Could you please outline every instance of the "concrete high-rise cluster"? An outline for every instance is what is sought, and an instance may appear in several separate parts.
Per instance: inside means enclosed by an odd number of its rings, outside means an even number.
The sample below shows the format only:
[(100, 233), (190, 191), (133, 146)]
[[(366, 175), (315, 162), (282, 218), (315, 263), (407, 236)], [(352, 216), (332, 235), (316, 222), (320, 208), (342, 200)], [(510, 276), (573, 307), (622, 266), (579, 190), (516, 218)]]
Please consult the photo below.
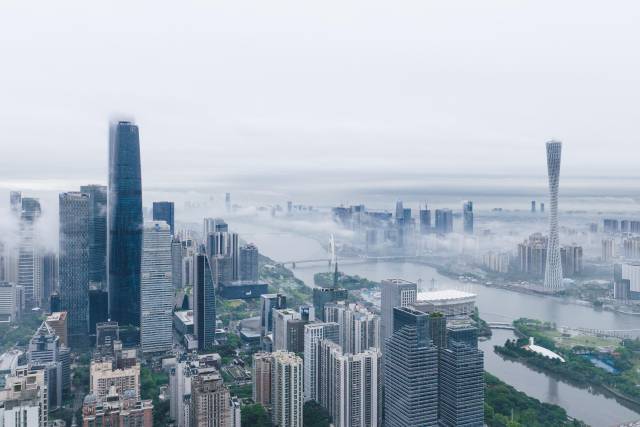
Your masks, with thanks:
[(561, 154), (562, 146), (561, 142), (554, 141), (546, 142), (547, 160), (550, 200), (549, 227), (549, 235), (546, 264), (544, 283), (545, 288), (553, 290), (558, 290), (562, 288), (562, 279), (563, 279), (559, 237), (558, 214), (558, 194), (560, 174)]
[(372, 313), (365, 307), (361, 305), (353, 303), (338, 302), (325, 305), (325, 317), (326, 322), (330, 322), (337, 323), (339, 327), (338, 334), (338, 342), (345, 353), (355, 354), (360, 353), (371, 348), (380, 349), (380, 317)]
[(305, 401), (312, 400), (318, 400), (319, 382), (319, 349), (318, 345), (321, 340), (328, 340), (339, 344), (340, 328), (340, 324), (333, 322), (323, 322), (321, 323), (312, 323), (305, 325), (304, 330), (304, 393)]

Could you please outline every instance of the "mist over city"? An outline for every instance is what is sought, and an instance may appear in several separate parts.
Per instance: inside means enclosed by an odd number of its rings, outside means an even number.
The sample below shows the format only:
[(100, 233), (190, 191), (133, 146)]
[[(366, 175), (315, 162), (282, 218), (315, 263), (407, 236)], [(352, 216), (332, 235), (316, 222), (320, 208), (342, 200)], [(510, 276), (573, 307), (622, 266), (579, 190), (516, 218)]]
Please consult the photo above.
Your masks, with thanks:
[(314, 3), (289, 1), (83, 2), (76, 0), (22, 2), (6, 0), (0, 8), (0, 427), (192, 427), (421, 427), (640, 426), (640, 176), (638, 172), (640, 73), (640, 4), (585, 1), (326, 1)]

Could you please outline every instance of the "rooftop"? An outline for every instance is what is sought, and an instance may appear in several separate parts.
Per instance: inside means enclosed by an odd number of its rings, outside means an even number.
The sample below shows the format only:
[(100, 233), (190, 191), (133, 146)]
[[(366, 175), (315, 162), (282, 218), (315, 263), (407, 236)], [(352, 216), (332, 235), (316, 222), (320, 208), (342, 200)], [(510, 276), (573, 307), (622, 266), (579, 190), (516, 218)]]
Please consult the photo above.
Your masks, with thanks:
[(193, 311), (191, 310), (185, 310), (183, 311), (178, 311), (174, 312), (174, 314), (180, 321), (186, 325), (193, 325), (194, 320), (193, 317)]
[(449, 290), (445, 290), (422, 292), (417, 293), (417, 301), (442, 302), (451, 302), (469, 299), (475, 299), (476, 295), (475, 294), (452, 289), (447, 289)]

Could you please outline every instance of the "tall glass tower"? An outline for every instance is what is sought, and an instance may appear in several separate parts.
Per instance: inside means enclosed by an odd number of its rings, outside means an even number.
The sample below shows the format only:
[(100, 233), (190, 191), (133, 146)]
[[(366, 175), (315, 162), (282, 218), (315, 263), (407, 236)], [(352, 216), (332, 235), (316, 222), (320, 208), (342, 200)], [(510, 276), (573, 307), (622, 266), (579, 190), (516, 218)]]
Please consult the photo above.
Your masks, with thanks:
[(548, 174), (550, 198), (549, 227), (549, 236), (545, 271), (544, 288), (555, 290), (562, 288), (562, 270), (560, 249), (559, 242), (558, 217), (558, 195), (562, 143), (554, 140), (546, 143)]
[(80, 192), (69, 192), (59, 194), (59, 219), (60, 223), (59, 232), (59, 273), (61, 308), (68, 312), (68, 332), (72, 343), (76, 344), (87, 335), (89, 318), (89, 238), (90, 196)]
[(107, 220), (107, 187), (100, 185), (87, 185), (79, 187), (81, 192), (90, 196), (89, 225), (89, 280), (95, 283), (99, 283), (103, 288), (106, 287), (106, 276), (107, 278), (106, 266), (107, 230), (106, 226)]
[(143, 228), (140, 153), (138, 126), (130, 122), (120, 121), (110, 125), (109, 153), (108, 224), (108, 262), (109, 308), (111, 320), (119, 322), (121, 326), (140, 326), (140, 277)]

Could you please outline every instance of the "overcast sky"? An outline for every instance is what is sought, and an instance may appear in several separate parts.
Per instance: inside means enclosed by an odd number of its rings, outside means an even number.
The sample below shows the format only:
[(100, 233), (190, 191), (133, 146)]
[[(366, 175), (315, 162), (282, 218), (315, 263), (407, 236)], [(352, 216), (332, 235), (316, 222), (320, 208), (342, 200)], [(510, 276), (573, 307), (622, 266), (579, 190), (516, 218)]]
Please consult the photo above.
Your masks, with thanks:
[(391, 177), (399, 171), (422, 173), (544, 175), (545, 171), (544, 142), (553, 137), (564, 141), (563, 175), (637, 175), (640, 140), (640, 4), (636, 1), (503, 0), (383, 1), (284, 1), (263, 0), (142, 2), (1, 0), (0, 11), (0, 186), (77, 182), (106, 182), (107, 121), (115, 115), (133, 116), (140, 127), (144, 186), (210, 181), (245, 175), (243, 179), (270, 173), (311, 174), (333, 169), (373, 171)]

